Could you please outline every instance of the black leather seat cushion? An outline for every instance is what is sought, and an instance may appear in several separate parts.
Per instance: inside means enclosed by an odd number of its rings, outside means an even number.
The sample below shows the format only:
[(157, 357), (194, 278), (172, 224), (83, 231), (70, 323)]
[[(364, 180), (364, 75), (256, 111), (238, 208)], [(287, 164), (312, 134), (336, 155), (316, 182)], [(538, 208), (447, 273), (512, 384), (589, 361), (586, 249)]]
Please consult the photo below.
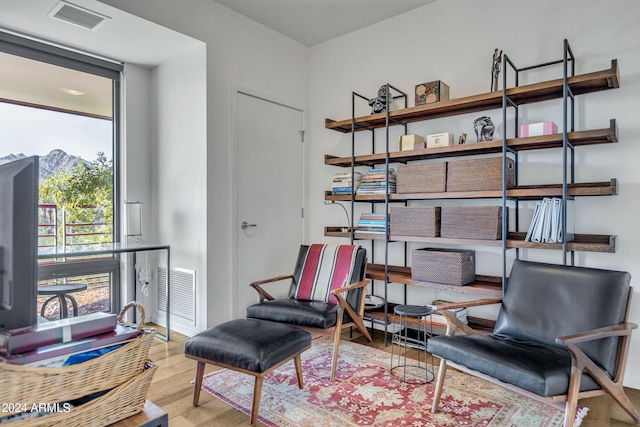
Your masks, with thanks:
[(247, 307), (246, 312), (246, 317), (251, 318), (268, 320), (276, 322), (281, 322), (295, 325), (325, 329), (336, 325), (338, 304), (336, 304), (314, 301), (290, 299), (277, 300), (265, 301)]
[(278, 323), (255, 319), (239, 319), (224, 323), (197, 334), (185, 342), (184, 350), (185, 354), (255, 372), (262, 373), (282, 361), (311, 345), (311, 336), (308, 332), (286, 324)]
[[(571, 362), (569, 352), (559, 346), (552, 346), (523, 340), (503, 335), (483, 335), (479, 334), (469, 336), (459, 335), (429, 338), (428, 343), (428, 351), (440, 357), (465, 366), (470, 369), (480, 372), (507, 383), (512, 384), (541, 396), (550, 396), (567, 394), (568, 390)], [(599, 388), (598, 384), (586, 373), (582, 375), (581, 391), (594, 390)]]

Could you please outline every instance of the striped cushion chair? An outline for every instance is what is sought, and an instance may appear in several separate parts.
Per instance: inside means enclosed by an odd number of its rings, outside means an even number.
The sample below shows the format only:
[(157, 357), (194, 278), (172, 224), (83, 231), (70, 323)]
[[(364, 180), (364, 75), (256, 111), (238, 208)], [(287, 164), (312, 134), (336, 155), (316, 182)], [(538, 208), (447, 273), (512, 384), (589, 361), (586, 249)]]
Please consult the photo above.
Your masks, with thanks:
[[(341, 333), (344, 327), (356, 326), (371, 342), (371, 337), (363, 322), (364, 302), (368, 280), (365, 279), (367, 261), (365, 249), (355, 245), (332, 245), (315, 244), (301, 246), (293, 274), (276, 277), (249, 283), (259, 293), (259, 302), (247, 308), (245, 317), (288, 323), (315, 334), (333, 337), (334, 341), (330, 381), (335, 379), (336, 367)], [(275, 299), (260, 286), (265, 284), (284, 280), (291, 280), (288, 299)]]

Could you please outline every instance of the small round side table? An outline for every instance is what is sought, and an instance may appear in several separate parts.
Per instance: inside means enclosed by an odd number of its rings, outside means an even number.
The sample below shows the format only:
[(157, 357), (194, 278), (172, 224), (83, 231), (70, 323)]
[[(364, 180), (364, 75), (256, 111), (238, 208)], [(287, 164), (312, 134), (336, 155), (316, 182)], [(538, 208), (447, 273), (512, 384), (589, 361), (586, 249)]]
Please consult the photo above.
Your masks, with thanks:
[[(399, 327), (398, 331), (393, 333), (392, 338), (391, 365), (391, 373), (393, 377), (404, 382), (414, 384), (425, 384), (434, 380), (433, 356), (427, 352), (427, 340), (432, 334), (430, 318), (432, 311), (428, 306), (404, 305), (398, 305), (394, 307), (394, 326)], [(408, 349), (415, 349), (417, 361), (407, 356)], [(398, 322), (395, 321), (398, 316)]]
[(41, 308), (41, 316), (44, 317), (46, 306), (53, 300), (58, 299), (60, 308), (59, 313), (59, 318), (63, 319), (68, 317), (67, 298), (71, 301), (73, 308), (73, 315), (78, 317), (78, 307), (77, 302), (74, 297), (69, 294), (82, 291), (87, 289), (87, 283), (69, 283), (67, 284), (47, 285), (39, 286), (37, 291), (39, 295), (51, 295), (43, 304)]

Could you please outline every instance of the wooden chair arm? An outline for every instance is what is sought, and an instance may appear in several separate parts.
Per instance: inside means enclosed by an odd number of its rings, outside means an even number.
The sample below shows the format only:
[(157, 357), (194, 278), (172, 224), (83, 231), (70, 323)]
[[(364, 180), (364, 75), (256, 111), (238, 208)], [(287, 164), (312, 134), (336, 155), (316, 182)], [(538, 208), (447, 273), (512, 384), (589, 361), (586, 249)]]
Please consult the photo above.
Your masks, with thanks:
[(464, 334), (465, 335), (473, 335), (478, 333), (466, 324), (462, 322), (452, 313), (447, 310), (451, 309), (455, 309), (479, 306), (501, 303), (503, 299), (499, 298), (485, 298), (487, 299), (450, 303), (438, 303), (438, 301), (434, 301), (435, 305), (431, 307), (438, 311), (444, 317), (447, 322), (447, 328), (446, 335)]
[(288, 274), (290, 275), (285, 275), (277, 276), (270, 278), (262, 280), (251, 282), (248, 284), (257, 292), (259, 296), (259, 301), (261, 302), (265, 300), (274, 300), (275, 298), (266, 291), (259, 285), (261, 285), (293, 278), (293, 274)]
[(609, 337), (630, 335), (633, 329), (637, 329), (638, 325), (634, 323), (623, 323), (619, 324), (582, 332), (577, 334), (556, 338), (555, 343), (565, 346)]
[(454, 335), (458, 333), (466, 335), (473, 335), (478, 333), (466, 324), (462, 322), (452, 313), (447, 310), (444, 310), (440, 312), (443, 316), (447, 322), (447, 326), (446, 335)]
[(359, 302), (360, 304), (359, 312), (355, 311), (342, 295), (343, 293), (353, 289), (365, 288), (370, 281), (366, 279), (331, 291), (331, 294), (335, 296), (338, 301), (339, 308), (338, 315), (340, 316), (342, 312), (346, 313), (350, 319), (351, 319), (366, 338), (372, 342), (372, 338), (363, 322), (363, 318), (365, 294), (363, 291)]
[(338, 294), (340, 294), (344, 292), (347, 292), (353, 289), (361, 288), (366, 287), (369, 282), (368, 278), (359, 282), (354, 283), (343, 287), (332, 290), (331, 292), (334, 296), (338, 297)]
[(467, 301), (460, 302), (442, 303), (438, 303), (431, 306), (436, 310), (440, 312), (450, 309), (455, 309), (487, 305), (501, 303), (503, 298), (486, 298), (486, 299)]

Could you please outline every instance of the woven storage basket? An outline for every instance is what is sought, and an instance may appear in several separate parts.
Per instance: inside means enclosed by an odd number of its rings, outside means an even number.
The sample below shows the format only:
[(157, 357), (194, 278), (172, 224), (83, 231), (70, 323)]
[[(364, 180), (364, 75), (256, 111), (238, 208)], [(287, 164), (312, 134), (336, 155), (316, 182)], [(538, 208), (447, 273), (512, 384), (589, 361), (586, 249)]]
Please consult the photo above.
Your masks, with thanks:
[[(448, 162), (447, 169), (447, 176), (446, 191), (450, 192), (473, 191), (500, 191), (502, 188), (502, 157), (496, 157), (482, 158), (452, 161)], [(512, 188), (515, 184), (515, 177), (514, 162), (512, 158), (507, 158), (506, 170), (507, 174), (507, 188)]]
[(420, 281), (439, 283), (458, 286), (469, 284), (475, 280), (475, 252), (471, 250), (439, 249), (430, 248), (412, 250), (412, 262), (411, 271), (413, 280)]
[(430, 163), (405, 165), (399, 165), (398, 168), (396, 188), (396, 193), (432, 193), (445, 192), (446, 188), (446, 162), (434, 162)]
[(407, 236), (436, 237), (440, 236), (440, 207), (390, 207), (390, 234), (394, 235)]
[(10, 422), (10, 426), (23, 427), (51, 427), (84, 426), (100, 427), (111, 424), (136, 414), (141, 411), (145, 403), (148, 390), (157, 366), (149, 361), (144, 361), (143, 370), (131, 378), (99, 397), (72, 408), (66, 412), (62, 411), (57, 413), (36, 418)]
[(53, 368), (26, 366), (4, 363), (0, 364), (0, 402), (18, 402), (23, 403), (30, 407), (34, 404), (45, 403), (51, 404), (76, 399), (97, 392), (111, 389), (129, 380), (142, 372), (146, 362), (151, 344), (155, 335), (155, 330), (145, 329), (141, 336), (117, 349), (98, 357), (79, 364)]
[(477, 239), (496, 240), (502, 238), (502, 207), (498, 206), (450, 206), (441, 208), (441, 237), (469, 239)]

